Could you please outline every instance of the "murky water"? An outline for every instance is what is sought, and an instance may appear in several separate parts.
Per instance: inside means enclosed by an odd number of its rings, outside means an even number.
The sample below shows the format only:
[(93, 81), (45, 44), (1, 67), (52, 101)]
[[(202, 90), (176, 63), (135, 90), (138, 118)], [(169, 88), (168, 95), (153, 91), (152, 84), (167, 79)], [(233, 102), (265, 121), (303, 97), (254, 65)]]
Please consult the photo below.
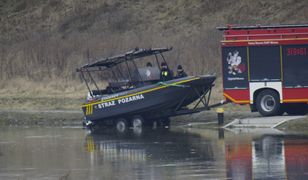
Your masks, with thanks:
[(130, 131), (125, 134), (119, 134), (113, 131), (87, 134), (85, 129), (77, 128), (29, 128), (1, 127), (0, 132), (0, 179), (82, 179), (176, 179), (308, 179), (308, 137), (295, 135), (284, 135), (278, 134), (274, 135), (256, 134), (236, 134), (231, 132), (210, 130), (152, 130), (145, 130), (137, 132)]

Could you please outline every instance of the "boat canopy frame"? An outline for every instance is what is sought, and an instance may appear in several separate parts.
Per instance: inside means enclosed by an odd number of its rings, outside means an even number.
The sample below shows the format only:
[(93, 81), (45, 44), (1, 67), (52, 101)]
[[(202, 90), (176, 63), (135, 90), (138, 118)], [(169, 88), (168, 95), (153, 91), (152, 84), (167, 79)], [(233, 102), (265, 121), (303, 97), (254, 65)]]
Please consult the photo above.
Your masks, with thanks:
[[(162, 61), (166, 63), (168, 67), (168, 64), (163, 54), (164, 53), (172, 50), (173, 48), (171, 47), (169, 48), (156, 48), (142, 49), (136, 48), (123, 54), (118, 55), (105, 58), (101, 58), (92, 63), (89, 63), (84, 65), (79, 68), (77, 68), (77, 72), (81, 72), (81, 77), (85, 82), (87, 88), (91, 96), (94, 97), (94, 95), (87, 80), (85, 76), (85, 74), (87, 74), (92, 82), (93, 82), (95, 87), (97, 91), (101, 91), (91, 74), (93, 72), (103, 71), (107, 70), (111, 70), (112, 75), (114, 79), (119, 83), (119, 79), (116, 75), (117, 73), (121, 75), (124, 80), (126, 78), (125, 77), (121, 70), (120, 70), (118, 65), (124, 63), (128, 72), (129, 80), (127, 83), (128, 86), (131, 86), (137, 83), (137, 82), (133, 81), (132, 76), (131, 68), (129, 66), (128, 62), (132, 62), (135, 69), (137, 69), (137, 66), (135, 60), (137, 59), (141, 59), (145, 57), (154, 56), (157, 64), (157, 66), (161, 71), (161, 67), (160, 67), (158, 55), (161, 57)], [(137, 75), (139, 76), (140, 81), (138, 81), (138, 83), (140, 83), (144, 84), (144, 81), (139, 71), (137, 71)]]
[(109, 69), (117, 65), (125, 62), (126, 63), (129, 61), (133, 61), (136, 59), (140, 59), (144, 57), (155, 55), (156, 61), (158, 62), (157, 54), (161, 55), (162, 58), (165, 63), (167, 63), (162, 53), (169, 51), (170, 51), (174, 48), (171, 47), (169, 48), (155, 48), (143, 49), (135, 48), (134, 50), (126, 52), (126, 53), (110, 57), (99, 59), (92, 63), (83, 65), (83, 66), (77, 69), (77, 71), (95, 71), (99, 70), (100, 71), (104, 70), (103, 68)]

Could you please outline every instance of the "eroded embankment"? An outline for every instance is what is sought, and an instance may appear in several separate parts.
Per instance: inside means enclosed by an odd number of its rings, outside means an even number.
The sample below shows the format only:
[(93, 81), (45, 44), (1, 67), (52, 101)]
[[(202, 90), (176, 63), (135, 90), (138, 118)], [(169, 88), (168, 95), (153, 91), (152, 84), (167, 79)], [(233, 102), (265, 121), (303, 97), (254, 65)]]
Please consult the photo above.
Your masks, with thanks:
[(70, 110), (39, 110), (41, 111), (35, 110), (1, 110), (0, 113), (0, 125), (12, 125), (27, 126), (31, 125), (36, 126), (36, 125), (51, 126), (77, 125), (81, 125), (82, 123), (82, 118), (83, 116), (81, 110), (80, 111)]

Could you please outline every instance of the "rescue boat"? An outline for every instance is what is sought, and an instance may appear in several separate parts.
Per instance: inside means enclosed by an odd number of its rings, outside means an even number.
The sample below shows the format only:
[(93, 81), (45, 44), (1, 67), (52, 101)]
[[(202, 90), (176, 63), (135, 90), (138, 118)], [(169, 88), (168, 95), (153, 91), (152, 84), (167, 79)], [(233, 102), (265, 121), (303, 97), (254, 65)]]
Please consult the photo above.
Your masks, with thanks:
[[(95, 125), (115, 125), (119, 130), (124, 131), (130, 126), (136, 127), (155, 123), (158, 125), (169, 126), (170, 121), (168, 117), (199, 112), (208, 108), (208, 104), (210, 99), (210, 93), (214, 82), (216, 78), (215, 75), (210, 75), (190, 76), (179, 78), (173, 78), (167, 81), (160, 80), (160, 61), (167, 63), (162, 53), (172, 50), (172, 48), (155, 48), (153, 49), (135, 49), (124, 54), (97, 60), (93, 63), (87, 64), (77, 69), (86, 83), (89, 92), (85, 102), (82, 106), (84, 117), (84, 125), (91, 128)], [(91, 74), (95, 73), (103, 73), (105, 81), (109, 80), (108, 85), (105, 89), (100, 89), (98, 85), (94, 79), (101, 78)], [(155, 57), (154, 60), (157, 66), (147, 67), (140, 67), (146, 58), (144, 57)], [(94, 86), (94, 90), (89, 87)]]

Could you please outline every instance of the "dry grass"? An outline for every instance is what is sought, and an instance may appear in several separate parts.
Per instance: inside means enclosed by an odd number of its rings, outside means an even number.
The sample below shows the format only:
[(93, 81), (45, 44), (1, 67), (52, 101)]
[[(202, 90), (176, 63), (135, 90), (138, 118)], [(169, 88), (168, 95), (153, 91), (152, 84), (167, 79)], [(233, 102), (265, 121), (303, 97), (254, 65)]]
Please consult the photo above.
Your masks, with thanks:
[(307, 116), (304, 118), (291, 121), (289, 121), (279, 126), (278, 128), (284, 131), (296, 133), (301, 133), (308, 134), (308, 116)]
[(188, 2), (184, 0), (172, 1), (165, 0), (157, 1), (137, 1), (125, 0), (121, 1), (97, 0), (48, 0), (43, 3), (37, 0), (2, 0), (0, 4), (0, 60), (0, 79), (5, 80), (15, 78), (25, 77), (36, 81), (59, 79), (79, 80), (79, 76), (75, 73), (76, 68), (87, 62), (87, 53), (89, 52), (91, 58), (113, 55), (137, 47), (174, 46), (175, 50), (170, 58), (174, 67), (178, 64), (182, 64), (192, 74), (202, 74), (208, 72), (220, 72), (220, 58), (219, 41), (222, 35), (214, 27), (227, 24), (266, 24), (289, 23), (306, 23), (308, 6), (305, 0), (278, 0), (268, 1), (264, 0), (258, 1), (249, 0), (211, 1), (193, 0)]
[(48, 109), (80, 109), (80, 105), (81, 105), (87, 92), (85, 87), (82, 83), (75, 81), (64, 81), (60, 80), (37, 82), (27, 79), (23, 79), (19, 78), (17, 79), (13, 79), (10, 81), (2, 81), (0, 91), (0, 109), (5, 110), (17, 109), (30, 110), (37, 109), (41, 110)]
[[(120, 1), (100, 0), (47, 0), (43, 2), (39, 0), (1, 0), (0, 6), (0, 98), (5, 99), (19, 98), (34, 99), (48, 98), (53, 99), (80, 99), (84, 97), (86, 90), (80, 81), (80, 77), (76, 72), (76, 68), (88, 62), (88, 55), (90, 59), (114, 55), (136, 47), (150, 47), (173, 46), (174, 50), (165, 56), (170, 60), (170, 67), (175, 68), (177, 64), (182, 64), (188, 73), (193, 75), (200, 74), (206, 74), (215, 72), (219, 75), (221, 71), (219, 42), (221, 38), (221, 32), (216, 31), (215, 27), (227, 24), (266, 24), (289, 23), (302, 23), (308, 20), (308, 5), (305, 0), (275, 0), (271, 1), (235, 0), (226, 1), (196, 0), (187, 1), (183, 0), (173, 1), (164, 0), (158, 1), (136, 1), (126, 0)], [(221, 80), (217, 80), (212, 103), (222, 99)], [(8, 107), (19, 107), (24, 101), (16, 103), (10, 101), (6, 103), (0, 103), (1, 108)], [(34, 107), (39, 108), (44, 107), (40, 100)], [(21, 108), (31, 107), (31, 103), (27, 104)], [(56, 108), (62, 107), (61, 102)], [(233, 106), (228, 106), (232, 110)]]
[(2, 97), (33, 97), (35, 97), (34, 96), (38, 98), (41, 97), (60, 97), (75, 98), (79, 98), (83, 97), (86, 93), (84, 86), (81, 82), (73, 81), (54, 80), (48, 81), (36, 82), (32, 80), (20, 78), (16, 78), (18, 79), (14, 79), (7, 81), (1, 81), (0, 86), (1, 84), (0, 93)]

